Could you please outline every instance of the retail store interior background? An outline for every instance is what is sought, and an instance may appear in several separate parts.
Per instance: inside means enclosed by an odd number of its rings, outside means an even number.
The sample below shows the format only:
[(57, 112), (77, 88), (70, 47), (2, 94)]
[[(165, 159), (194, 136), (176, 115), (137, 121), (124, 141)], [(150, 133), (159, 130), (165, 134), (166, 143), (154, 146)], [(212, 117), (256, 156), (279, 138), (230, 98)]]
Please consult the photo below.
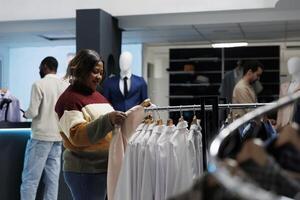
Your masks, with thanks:
[[(104, 8), (100, 5), (88, 9), (78, 6), (77, 10), (71, 6), (67, 13), (58, 13), (59, 18), (51, 16), (43, 16), (39, 18), (34, 16), (28, 17), (21, 11), (15, 17), (9, 18), (7, 5), (2, 7), (0, 11), (3, 15), (0, 19), (0, 88), (7, 88), (21, 100), (23, 110), (28, 107), (31, 84), (39, 78), (38, 67), (40, 61), (44, 56), (52, 55), (58, 59), (60, 64), (58, 74), (63, 75), (66, 69), (69, 55), (83, 48), (90, 48), (100, 52), (106, 64), (107, 75), (119, 72), (118, 61), (121, 50), (127, 50), (133, 53), (134, 59), (133, 73), (144, 77), (148, 85), (149, 96), (154, 104), (162, 106), (171, 105), (197, 104), (199, 96), (217, 95), (220, 83), (226, 71), (233, 69), (237, 60), (258, 59), (265, 65), (265, 71), (261, 80), (265, 89), (258, 98), (260, 102), (269, 102), (278, 98), (279, 85), (289, 78), (286, 65), (287, 59), (292, 56), (300, 56), (300, 5), (298, 1), (289, 0), (279, 1), (274, 0), (272, 4), (263, 6), (259, 5), (254, 6), (246, 5), (240, 8), (236, 4), (233, 10), (228, 4), (225, 9), (205, 10), (201, 12), (191, 11), (153, 13), (149, 12), (128, 14)], [(19, 199), (19, 191), (25, 146), (30, 134), (30, 122), (14, 123), (8, 123), (0, 122), (0, 198), (10, 200)], [(204, 74), (215, 82), (209, 85), (192, 85), (186, 77), (187, 73), (182, 67), (187, 64), (192, 64), (196, 73)], [(210, 44), (220, 42), (242, 42), (250, 43), (247, 47), (213, 49)], [(69, 191), (61, 178), (59, 199), (71, 199)], [(163, 112), (160, 118), (165, 119), (169, 118), (169, 113)], [(43, 188), (42, 184), (37, 199), (41, 199)]]

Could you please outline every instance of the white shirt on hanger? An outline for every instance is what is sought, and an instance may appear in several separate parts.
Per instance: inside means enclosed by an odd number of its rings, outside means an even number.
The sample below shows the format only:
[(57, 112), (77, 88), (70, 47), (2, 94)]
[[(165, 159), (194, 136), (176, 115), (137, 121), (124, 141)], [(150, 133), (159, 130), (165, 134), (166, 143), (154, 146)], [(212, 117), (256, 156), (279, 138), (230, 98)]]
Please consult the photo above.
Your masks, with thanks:
[(167, 126), (163, 125), (158, 125), (153, 128), (152, 134), (149, 139), (146, 146), (145, 151), (144, 166), (143, 173), (143, 177), (141, 189), (141, 197), (143, 197), (143, 200), (153, 200), (155, 196), (155, 181), (156, 167), (157, 141), (161, 134)]
[(188, 149), (187, 137), (188, 131), (187, 126), (188, 128), (188, 123), (185, 121), (179, 121), (176, 127), (177, 130), (171, 138), (168, 147), (168, 153), (169, 153), (167, 166), (166, 177), (166, 190), (165, 199), (183, 192), (187, 190), (191, 187), (193, 183), (193, 179), (192, 166), (191, 156)]
[(147, 130), (145, 134), (140, 139), (140, 141), (137, 141), (136, 151), (138, 152), (138, 156), (137, 161), (138, 159), (137, 174), (137, 187), (136, 192), (137, 194), (136, 199), (143, 199), (141, 195), (142, 184), (144, 176), (143, 178), (143, 175), (144, 165), (145, 151), (148, 140), (150, 137), (152, 133), (152, 131), (155, 125), (155, 123), (153, 123), (149, 125)]
[(136, 158), (134, 154), (135, 153), (133, 149), (133, 143), (138, 136), (148, 127), (144, 124), (140, 124), (136, 130), (136, 131), (131, 137), (128, 143), (125, 153), (123, 161), (121, 170), (120, 171), (114, 195), (114, 200), (133, 200), (135, 195), (133, 186), (136, 181), (135, 178), (136, 170), (133, 168), (135, 164)]
[(193, 175), (193, 180), (194, 180), (202, 175), (203, 171), (203, 162), (202, 137), (201, 128), (199, 124), (192, 124), (189, 131), (187, 139), (188, 141), (188, 146), (192, 161)]
[(127, 118), (121, 126), (115, 126), (114, 130), (114, 134), (109, 147), (109, 154), (107, 174), (107, 196), (108, 200), (113, 200), (113, 198), (116, 186), (124, 157), (125, 151), (127, 147), (128, 142), (133, 134), (134, 134), (141, 124), (144, 118), (144, 108), (138, 104), (126, 112)]
[(172, 126), (167, 126), (164, 130), (159, 138), (158, 137), (156, 151), (157, 151), (156, 155), (156, 159), (155, 178), (155, 200), (164, 200), (165, 198), (166, 177), (166, 171), (168, 155), (167, 154), (166, 144), (170, 139), (174, 132), (176, 128), (173, 124)]

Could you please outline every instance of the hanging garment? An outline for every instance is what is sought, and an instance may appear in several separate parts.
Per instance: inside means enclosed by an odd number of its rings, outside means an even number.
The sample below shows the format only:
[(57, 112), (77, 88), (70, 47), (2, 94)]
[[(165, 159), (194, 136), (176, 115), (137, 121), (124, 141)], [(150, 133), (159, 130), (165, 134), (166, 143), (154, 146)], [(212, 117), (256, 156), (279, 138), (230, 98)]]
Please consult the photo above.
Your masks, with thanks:
[(300, 173), (300, 151), (297, 149), (291, 144), (286, 144), (279, 147), (275, 147), (275, 144), (277, 140), (277, 137), (274, 137), (267, 141), (266, 140), (265, 146), (268, 153), (273, 156), (273, 157), (280, 166), (284, 169), (295, 172)]
[(246, 172), (248, 176), (252, 179), (261, 187), (267, 190), (269, 190), (277, 194), (285, 196), (292, 198), (294, 198), (296, 195), (300, 190), (300, 186), (296, 181), (289, 179), (287, 174), (284, 172), (282, 170), (279, 166), (273, 159), (269, 158), (267, 163), (266, 166), (261, 166), (255, 163), (254, 161), (250, 160), (244, 162), (240, 164), (240, 167)]
[(137, 131), (133, 134), (129, 140), (125, 153), (122, 165), (117, 182), (117, 183), (114, 195), (114, 200), (132, 200), (136, 199), (136, 190), (137, 174), (136, 174), (138, 162), (137, 164), (137, 153), (135, 150), (136, 146), (135, 141), (147, 131), (148, 125), (146, 124), (140, 124), (136, 130)]
[(225, 189), (222, 185), (219, 184), (211, 174), (206, 173), (200, 178), (196, 181), (192, 188), (185, 192), (179, 195), (177, 195), (169, 199), (170, 200), (240, 200), (243, 198), (240, 198), (233, 194), (229, 191)]
[(136, 170), (137, 176), (137, 181), (136, 185), (137, 187), (135, 191), (136, 191), (136, 199), (143, 199), (141, 195), (141, 193), (143, 178), (144, 161), (145, 155), (145, 149), (148, 141), (152, 133), (154, 126), (155, 128), (155, 123), (151, 123), (153, 124), (150, 124), (146, 132), (142, 138), (141, 136), (139, 141), (136, 141), (137, 143), (135, 151), (136, 150), (138, 154), (137, 160), (138, 160), (137, 172)]
[(295, 106), (295, 110), (293, 118), (293, 121), (299, 124), (300, 124), (300, 104), (298, 101), (297, 104)]
[[(152, 124), (144, 125), (139, 134), (132, 135), (128, 144), (114, 196), (115, 200), (123, 199), (128, 200), (138, 200), (142, 199), (151, 200), (155, 199), (159, 200), (163, 200), (171, 196), (184, 191), (191, 187), (193, 182), (192, 156), (189, 150), (187, 137), (189, 133), (187, 121), (180, 121), (177, 126), (167, 126)], [(194, 129), (200, 131), (199, 127)], [(198, 144), (197, 147), (202, 145)]]
[(251, 121), (244, 129), (241, 135), (241, 141), (243, 142), (250, 138), (259, 138), (264, 141), (268, 140), (268, 139), (273, 137), (277, 135), (277, 133), (273, 127), (272, 126), (269, 120), (262, 122)]
[(141, 106), (135, 106), (126, 112), (127, 117), (121, 127), (115, 127), (115, 134), (110, 144), (109, 151), (108, 169), (107, 176), (107, 192), (108, 200), (112, 200), (115, 189), (120, 171), (121, 169), (123, 159), (127, 144), (129, 139), (135, 131), (137, 127), (142, 121), (144, 117), (144, 108)]
[(170, 139), (170, 140), (167, 144), (167, 155), (168, 155), (166, 171), (166, 182), (165, 199), (185, 191), (192, 186), (193, 182), (192, 163), (191, 156), (189, 152), (187, 139), (188, 129), (187, 130), (188, 124), (186, 121), (179, 121), (176, 127), (176, 131)]
[(145, 150), (144, 166), (143, 173), (143, 177), (141, 189), (141, 197), (143, 197), (143, 200), (154, 200), (155, 198), (155, 185), (156, 163), (156, 159), (157, 155), (155, 154), (159, 153), (156, 151), (157, 147), (157, 141), (166, 127), (165, 125), (157, 125), (159, 126), (155, 126), (149, 139)]
[[(22, 121), (21, 120), (20, 103), (18, 99), (14, 96), (11, 94), (9, 90), (8, 90), (4, 93), (1, 92), (0, 99), (0, 104), (4, 99), (8, 99), (12, 101), (9, 104), (3, 105), (2, 109), (0, 109), (0, 121), (18, 122)], [(7, 115), (6, 117), (6, 113), (7, 111)], [(8, 111), (7, 109), (8, 107)]]
[(199, 124), (192, 124), (189, 131), (187, 139), (188, 141), (188, 145), (190, 156), (191, 154), (193, 173), (193, 180), (200, 177), (202, 175), (203, 171), (203, 158), (202, 141), (202, 137), (201, 128)]
[[(277, 120), (276, 127), (277, 130), (283, 127), (293, 120), (295, 109), (295, 105), (291, 104), (292, 105), (288, 105), (278, 110), (277, 116)], [(292, 81), (290, 82), (286, 82), (280, 85), (280, 91), (279, 96), (282, 97), (287, 96), (287, 95), (292, 93), (297, 90), (300, 89), (300, 84)]]
[(156, 165), (155, 172), (155, 200), (163, 200), (165, 199), (166, 179), (166, 174), (167, 160), (168, 158), (166, 144), (170, 139), (174, 132), (176, 128), (173, 124), (172, 126), (167, 126), (160, 136), (157, 141)]

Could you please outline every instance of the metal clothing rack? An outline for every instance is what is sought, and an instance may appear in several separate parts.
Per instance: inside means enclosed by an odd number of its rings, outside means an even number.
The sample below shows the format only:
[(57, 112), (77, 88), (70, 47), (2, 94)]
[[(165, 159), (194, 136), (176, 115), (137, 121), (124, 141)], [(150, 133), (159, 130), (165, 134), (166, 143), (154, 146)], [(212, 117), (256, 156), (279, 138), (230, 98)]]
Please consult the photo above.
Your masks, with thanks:
[(255, 108), (267, 105), (272, 105), (272, 103), (256, 103), (234, 104), (219, 104), (219, 96), (204, 96), (198, 99), (201, 104), (193, 105), (168, 106), (161, 106), (163, 107), (158, 106), (150, 108), (145, 108), (145, 112), (157, 111), (180, 112), (181, 117), (183, 111), (200, 111), (200, 115), (202, 131), (203, 157), (203, 167), (206, 171), (207, 167), (207, 155), (208, 147), (213, 138), (216, 136), (219, 130), (219, 109), (236, 109), (251, 108)]
[[(152, 111), (165, 111), (172, 112), (187, 111), (191, 111), (196, 110), (194, 111), (202, 110), (202, 105), (182, 105), (178, 106), (165, 106), (159, 107), (161, 106), (149, 108), (145, 108), (145, 112)], [(218, 108), (221, 109), (240, 109), (251, 108), (255, 108), (268, 105), (272, 105), (275, 103), (246, 103), (242, 104), (218, 104)], [(209, 110), (211, 111), (213, 106), (214, 105), (204, 105), (204, 110), (208, 111)]]
[[(221, 159), (219, 155), (222, 144), (242, 125), (258, 117), (271, 112), (279, 109), (287, 105), (295, 102), (300, 99), (300, 91), (282, 98), (275, 102), (256, 109), (246, 114), (240, 118), (236, 120), (221, 131), (216, 137), (211, 144), (209, 151), (210, 155), (211, 166), (215, 167), (214, 173), (215, 177), (227, 188), (233, 191), (238, 194), (242, 195), (246, 199), (283, 199), (283, 197), (280, 197), (255, 186), (249, 183), (246, 183), (237, 179), (231, 178), (229, 171), (221, 165)], [(242, 188), (242, 186), (249, 188), (249, 184), (251, 188), (256, 187), (255, 193), (257, 194), (260, 193), (262, 198), (255, 198), (256, 195), (253, 195), (253, 191), (247, 190)]]

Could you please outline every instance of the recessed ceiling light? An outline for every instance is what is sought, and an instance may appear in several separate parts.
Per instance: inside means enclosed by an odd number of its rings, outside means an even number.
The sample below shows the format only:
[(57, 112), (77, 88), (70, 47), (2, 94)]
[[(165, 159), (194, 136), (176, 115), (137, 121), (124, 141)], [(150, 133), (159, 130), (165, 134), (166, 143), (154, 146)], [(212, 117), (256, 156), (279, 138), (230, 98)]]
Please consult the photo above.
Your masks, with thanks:
[(216, 43), (212, 44), (212, 47), (215, 48), (224, 48), (237, 47), (248, 46), (248, 43), (246, 42), (240, 42), (236, 43)]

